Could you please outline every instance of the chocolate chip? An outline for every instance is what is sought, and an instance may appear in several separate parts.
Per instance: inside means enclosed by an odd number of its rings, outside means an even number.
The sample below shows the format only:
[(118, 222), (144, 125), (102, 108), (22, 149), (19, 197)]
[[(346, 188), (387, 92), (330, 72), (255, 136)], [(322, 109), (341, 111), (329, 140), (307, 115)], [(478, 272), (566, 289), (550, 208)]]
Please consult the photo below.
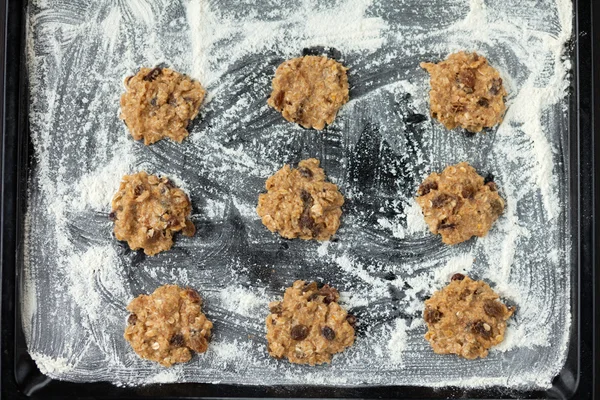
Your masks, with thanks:
[(477, 104), (482, 107), (489, 107), (489, 100), (483, 97), (478, 100)]
[(108, 216), (110, 220), (115, 221), (116, 219), (116, 213), (113, 211), (111, 211)]
[(136, 325), (137, 321), (138, 320), (137, 315), (132, 313), (133, 314), (130, 314), (127, 321), (129, 325)]
[(201, 298), (197, 292), (193, 289), (190, 288), (186, 289), (186, 294), (189, 300), (194, 303), (199, 303), (201, 302)]
[(156, 67), (150, 71), (146, 76), (144, 76), (143, 80), (146, 81), (152, 82), (153, 81), (159, 76), (160, 76), (162, 72), (162, 68), (158, 67)]
[(324, 326), (321, 331), (321, 333), (326, 339), (330, 341), (334, 340), (336, 335), (334, 330), (331, 328), (327, 326)]
[(304, 340), (308, 335), (309, 331), (308, 327), (300, 324), (295, 326), (291, 329), (290, 335), (293, 340), (300, 341)]
[(313, 177), (313, 174), (311, 170), (307, 168), (303, 167), (299, 167), (298, 170), (301, 175), (306, 178), (309, 179)]
[(462, 281), (465, 277), (465, 275), (460, 273), (456, 273), (451, 277), (451, 281), (457, 281), (455, 280)]
[(346, 320), (353, 328), (355, 327), (357, 322), (357, 318), (353, 315), (351, 314), (347, 314), (346, 319)]
[(477, 321), (476, 323), (472, 325), (471, 330), (474, 333), (479, 335), (485, 339), (490, 339), (493, 333), (491, 327), (491, 326), (483, 321)]
[(499, 318), (500, 318), (505, 315), (504, 314), (504, 307), (499, 302), (492, 300), (489, 299), (484, 302), (484, 306), (483, 307), (486, 314), (492, 317)]
[(432, 207), (436, 208), (440, 208), (444, 206), (446, 204), (454, 200), (454, 196), (444, 193), (443, 193), (438, 196), (432, 200)]
[(419, 196), (427, 195), (431, 190), (437, 190), (438, 186), (437, 182), (433, 181), (425, 181), (419, 186), (418, 193)]
[(338, 300), (339, 295), (337, 290), (333, 288), (328, 285), (324, 285), (319, 291), (320, 295), (324, 296), (323, 302), (326, 304), (329, 304)]
[(281, 303), (277, 303), (277, 304), (270, 307), (270, 312), (273, 314), (278, 314), (278, 315), (282, 314), (283, 310), (283, 307)]
[(443, 315), (440, 311), (436, 309), (426, 308), (424, 312), (424, 320), (429, 323), (434, 324), (440, 321), (440, 320)]
[(185, 341), (184, 336), (180, 334), (176, 334), (170, 339), (169, 344), (176, 347), (181, 347), (184, 345)]

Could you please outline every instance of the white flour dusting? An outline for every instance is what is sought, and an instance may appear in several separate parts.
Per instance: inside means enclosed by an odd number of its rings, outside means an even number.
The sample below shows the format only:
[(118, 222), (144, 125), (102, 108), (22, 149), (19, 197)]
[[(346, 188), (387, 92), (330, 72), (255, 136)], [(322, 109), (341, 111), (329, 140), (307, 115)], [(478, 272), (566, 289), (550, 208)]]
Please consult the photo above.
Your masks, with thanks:
[[(569, 134), (566, 94), (570, 64), (563, 48), (572, 35), (572, 4), (567, 0), (535, 2), (466, 0), (422, 0), (244, 1), (244, 8), (230, 0), (93, 1), (30, 1), (27, 14), (27, 43), (31, 136), (35, 151), (31, 172), (21, 288), (21, 312), (29, 352), (43, 373), (53, 378), (81, 382), (108, 380), (118, 385), (176, 382), (205, 382), (238, 384), (413, 385), (474, 387), (547, 388), (564, 363), (570, 328), (570, 229), (565, 211), (569, 206), (565, 137)], [(269, 302), (279, 298), (295, 279), (318, 279), (340, 289), (341, 303), (359, 318), (356, 345), (334, 357), (332, 365), (310, 368), (272, 359), (267, 355), (264, 324)], [(483, 279), (519, 310), (509, 322), (505, 340), (485, 360), (471, 361), (435, 355), (423, 337), (425, 328), (421, 315), (424, 300), (458, 272)], [(409, 122), (413, 114), (428, 116), (428, 75), (418, 67), (420, 61), (438, 61), (452, 52), (464, 49), (481, 53), (500, 71), (509, 93), (507, 115), (498, 129), (473, 137), (446, 131), (437, 121)], [(205, 313), (216, 324), (209, 351), (169, 370), (138, 358), (123, 338), (127, 302), (166, 283), (195, 287), (203, 296)], [(346, 198), (342, 225), (334, 242), (316, 243), (282, 240), (264, 229), (254, 209), (265, 179), (285, 164), (316, 156)], [(114, 240), (108, 215), (111, 201), (123, 175), (141, 170), (167, 176), (191, 196), (197, 233), (193, 238), (177, 237), (172, 251), (146, 258)], [(148, 147), (133, 141), (118, 116), (122, 80), (140, 67), (163, 63), (199, 79), (208, 92), (199, 120), (190, 125), (190, 136), (182, 145), (165, 140)], [(467, 160), (483, 174), (492, 173), (507, 207), (487, 237), (450, 247), (431, 235), (412, 196), (427, 173)], [(326, 132), (309, 131), (288, 123), (266, 105), (271, 79), (279, 62), (320, 45), (348, 66), (352, 97)]]

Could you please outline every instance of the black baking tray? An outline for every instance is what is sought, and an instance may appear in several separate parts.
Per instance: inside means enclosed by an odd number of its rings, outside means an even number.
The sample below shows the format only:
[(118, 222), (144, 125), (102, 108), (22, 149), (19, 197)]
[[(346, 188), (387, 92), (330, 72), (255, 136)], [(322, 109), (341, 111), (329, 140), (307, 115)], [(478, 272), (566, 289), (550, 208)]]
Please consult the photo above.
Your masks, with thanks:
[(4, 57), (0, 65), (0, 119), (2, 123), (2, 145), (0, 169), (2, 190), (1, 201), (1, 311), (0, 394), (2, 399), (68, 399), (91, 398), (105, 399), (246, 397), (375, 398), (528, 398), (592, 399), (598, 392), (595, 370), (597, 358), (597, 323), (595, 312), (599, 302), (594, 290), (599, 287), (597, 275), (595, 210), (599, 210), (594, 191), (600, 186), (595, 168), (596, 154), (599, 154), (594, 119), (600, 112), (600, 85), (593, 86), (600, 78), (600, 59), (594, 63), (593, 50), (600, 55), (599, 32), (593, 32), (593, 21), (600, 22), (600, 4), (594, 5), (595, 0), (575, 1), (575, 29), (572, 42), (573, 75), (570, 98), (570, 182), (573, 249), (572, 326), (566, 363), (549, 390), (522, 391), (498, 387), (482, 389), (464, 389), (455, 387), (435, 388), (408, 386), (361, 387), (285, 386), (243, 386), (193, 383), (152, 385), (137, 387), (118, 387), (108, 383), (73, 383), (54, 380), (43, 375), (28, 354), (20, 320), (18, 284), (22, 262), (21, 246), (29, 169), (33, 152), (29, 134), (28, 117), (29, 97), (24, 52), (24, 14), (26, 0), (2, 0), (0, 4), (0, 52)]

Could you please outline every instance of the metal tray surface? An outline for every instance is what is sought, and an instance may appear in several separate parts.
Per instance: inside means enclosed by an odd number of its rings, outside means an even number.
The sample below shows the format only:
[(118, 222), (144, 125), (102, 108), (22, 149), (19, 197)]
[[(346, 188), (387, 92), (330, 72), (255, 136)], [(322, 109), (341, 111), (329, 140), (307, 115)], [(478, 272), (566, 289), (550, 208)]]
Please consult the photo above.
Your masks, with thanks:
[[(559, 215), (549, 217), (551, 208), (541, 188), (528, 200), (506, 189), (522, 203), (510, 213), (532, 233), (547, 225), (547, 238), (534, 235), (520, 237), (509, 270), (489, 250), (506, 251), (507, 232), (491, 232), (489, 237), (450, 249), (425, 232), (411, 230), (407, 223), (410, 198), (425, 174), (466, 158), (481, 171), (494, 173), (501, 187), (529, 184), (515, 173), (521, 165), (506, 165), (505, 133), (493, 129), (484, 136), (449, 135), (435, 121), (420, 121), (427, 112), (425, 74), (416, 67), (420, 59), (438, 60), (457, 46), (479, 49), (506, 74), (516, 74), (519, 57), (502, 48), (471, 37), (458, 42), (450, 34), (445, 43), (416, 48), (414, 56), (401, 58), (389, 36), (381, 45), (330, 43), (335, 49), (323, 49), (314, 40), (302, 41), (297, 54), (285, 54), (287, 47), (254, 49), (255, 44), (242, 42), (249, 49), (221, 75), (202, 72), (203, 57), (185, 25), (196, 35), (204, 31), (188, 19), (195, 6), (183, 3), (147, 6), (152, 28), (131, 25), (124, 29), (126, 40), (104, 43), (97, 38), (99, 22), (91, 23), (89, 31), (67, 29), (84, 23), (93, 14), (108, 22), (117, 8), (68, 2), (46, 8), (9, 1), (3, 9), (8, 21), (4, 88), (6, 95), (3, 159), (2, 304), (2, 394), (44, 398), (87, 396), (102, 398), (137, 397), (288, 397), (459, 397), (586, 398), (591, 397), (592, 325), (580, 323), (591, 315), (593, 250), (592, 236), (593, 163), (591, 125), (590, 45), (589, 4), (577, 3), (571, 94), (547, 110), (545, 121), (553, 151), (552, 168)], [(465, 268), (474, 276), (494, 283), (507, 300), (526, 308), (527, 296), (511, 290), (506, 283), (531, 284), (533, 293), (546, 293), (540, 317), (552, 320), (536, 333), (548, 336), (548, 344), (510, 347), (476, 363), (433, 355), (423, 339), (415, 305), (430, 293), (410, 290), (428, 278), (435, 289), (453, 268)], [(267, 311), (242, 305), (236, 312), (221, 294), (235, 287), (271, 301), (295, 279), (314, 279), (330, 282), (342, 290), (346, 304), (361, 320), (356, 347), (334, 359), (334, 365), (312, 369), (279, 364), (265, 356), (262, 322)], [(115, 155), (131, 168), (175, 176), (191, 194), (198, 235), (192, 239), (178, 239), (171, 253), (153, 258), (144, 257), (113, 241), (106, 214), (84, 184), (86, 177), (111, 177), (110, 173), (91, 173), (114, 164)], [(224, 362), (216, 350), (168, 373), (133, 356), (121, 337), (127, 300), (167, 282), (197, 287), (206, 299), (205, 310), (215, 323), (214, 348), (235, 342), (253, 362), (232, 358)], [(266, 231), (251, 211), (266, 177), (285, 163), (294, 163), (311, 155), (320, 158), (328, 176), (339, 185), (347, 200), (344, 221), (335, 241), (327, 245), (282, 240)], [(183, 146), (164, 141), (150, 148), (131, 142), (117, 118), (121, 78), (139, 66), (164, 63), (207, 80), (207, 89), (215, 93)], [(285, 58), (300, 54), (325, 52), (349, 65), (352, 101), (324, 133), (298, 129), (264, 106), (274, 68)], [(90, 270), (89, 293), (68, 292), (75, 284), (59, 263), (78, 260), (93, 263), (94, 247), (112, 252), (123, 287), (106, 286), (105, 270)], [(67, 211), (66, 230), (59, 231), (49, 202), (48, 179), (60, 190), (73, 189), (83, 205)], [(406, 10), (418, 7), (410, 2), (396, 4), (376, 2), (364, 15), (384, 20), (391, 32), (409, 22)], [(397, 331), (400, 320), (407, 344), (399, 361), (379, 353)], [(248, 14), (232, 12), (232, 18), (270, 18), (277, 14), (277, 7), (261, 2), (247, 6)], [(551, 387), (541, 387), (533, 376), (548, 373), (545, 365), (559, 362)], [(96, 132), (106, 136), (76, 143), (80, 147), (71, 150), (75, 130), (83, 127), (84, 136)], [(468, 19), (452, 0), (438, 5)], [(75, 368), (64, 368), (60, 361), (77, 351)], [(419, 14), (424, 27), (435, 26), (434, 13)], [(542, 265), (551, 251), (556, 251), (554, 269)], [(64, 46), (61, 60), (52, 58), (52, 45)], [(219, 117), (229, 109), (240, 113), (240, 120)], [(526, 310), (512, 323), (526, 326)], [(65, 197), (56, 204), (72, 207), (75, 203)], [(60, 236), (67, 231), (69, 244), (63, 249)], [(354, 296), (362, 291), (377, 293), (357, 300)], [(98, 297), (99, 308), (81, 299)], [(98, 354), (109, 354), (120, 359), (103, 360)], [(523, 82), (516, 78), (508, 84), (518, 88)], [(117, 54), (126, 54), (124, 63), (114, 59)], [(565, 304), (553, 304), (553, 298), (564, 298)], [(52, 18), (63, 18), (57, 30)], [(192, 382), (156, 385), (151, 382)], [(529, 275), (524, 281), (510, 274)]]

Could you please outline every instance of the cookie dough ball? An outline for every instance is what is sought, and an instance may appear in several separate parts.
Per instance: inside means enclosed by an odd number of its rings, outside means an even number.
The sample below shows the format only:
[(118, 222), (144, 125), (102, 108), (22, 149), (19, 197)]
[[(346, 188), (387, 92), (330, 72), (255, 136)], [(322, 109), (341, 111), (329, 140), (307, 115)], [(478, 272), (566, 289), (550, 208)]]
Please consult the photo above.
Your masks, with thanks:
[(435, 353), (442, 354), (455, 354), (468, 359), (483, 358), (487, 356), (489, 348), (503, 342), (506, 322), (514, 312), (514, 308), (508, 307), (498, 300), (499, 296), (484, 281), (475, 281), (461, 274), (455, 274), (448, 286), (434, 293), (430, 299), (426, 301), (423, 316), (428, 328), (425, 338), (429, 341)]
[(157, 67), (153, 69), (143, 67), (136, 75), (126, 78), (125, 82), (126, 92), (120, 97), (121, 113), (120, 118), (124, 120), (131, 134), (135, 140), (143, 139), (146, 146), (168, 137), (180, 144), (188, 135), (187, 128), (189, 121), (195, 119), (206, 92), (199, 82), (193, 80), (188, 77), (170, 69)]
[(448, 129), (453, 129), (458, 126), (472, 132), (480, 132), (483, 128), (492, 127), (501, 122), (506, 109), (503, 98), (507, 95), (498, 71), (489, 65), (486, 58), (475, 53), (458, 52), (450, 55), (446, 60), (437, 64), (431, 63), (421, 63), (421, 67), (429, 71), (431, 88), (430, 95), (430, 102), (431, 116), (437, 119)]
[(202, 301), (198, 293), (192, 289), (183, 289), (175, 285), (165, 285), (155, 290), (151, 295), (141, 295), (131, 301), (127, 307), (130, 314), (124, 336), (138, 355), (142, 358), (157, 362), (164, 366), (169, 367), (174, 364), (190, 361), (193, 352), (202, 353), (207, 350), (209, 339), (213, 325), (201, 311)]
[(257, 208), (257, 212), (265, 226), (273, 232), (277, 232), (282, 236), (289, 239), (298, 238), (304, 239), (329, 240), (339, 227), (340, 223), (341, 210), (344, 200), (336, 185), (325, 181), (325, 175), (323, 169), (319, 168), (320, 161), (314, 159), (302, 160), (296, 169), (291, 169), (287, 164), (266, 181), (267, 193), (260, 194)]
[(167, 178), (149, 175), (145, 172), (140, 172), (136, 174), (124, 176), (119, 189), (113, 199), (111, 217), (114, 221), (114, 232), (117, 240), (127, 241), (129, 246), (133, 250), (143, 249), (146, 254), (151, 256), (171, 248), (173, 244), (173, 233), (180, 231), (187, 236), (194, 236), (195, 228), (189, 218), (191, 211), (191, 204), (187, 195)]
[(334, 120), (338, 111), (349, 99), (349, 89), (346, 69), (341, 63), (323, 56), (306, 56), (285, 61), (277, 69), (272, 84), (273, 91), (268, 101), (269, 105), (282, 113), (283, 117), (288, 121), (297, 123), (306, 128), (313, 128), (319, 130), (323, 130), (326, 124), (331, 124)]
[(473, 236), (484, 237), (504, 209), (504, 201), (498, 194), (496, 185), (492, 181), (485, 183), (484, 178), (477, 174), (476, 170), (467, 163), (463, 162), (453, 166), (447, 167), (441, 174), (431, 173), (419, 187), (416, 202), (420, 205), (426, 222), (433, 234), (441, 234), (443, 243), (452, 245), (468, 240)]
[(300, 280), (293, 283), (292, 287), (286, 289), (283, 301), (270, 303), (269, 307), (271, 312), (266, 319), (267, 331), (268, 351), (271, 356), (279, 359), (285, 357), (292, 363), (312, 365), (326, 363), (330, 363), (333, 354), (339, 353), (354, 343), (355, 335), (354, 329), (355, 317), (349, 314), (337, 303), (339, 295), (337, 290), (326, 285), (319, 289), (316, 282), (308, 283)]

